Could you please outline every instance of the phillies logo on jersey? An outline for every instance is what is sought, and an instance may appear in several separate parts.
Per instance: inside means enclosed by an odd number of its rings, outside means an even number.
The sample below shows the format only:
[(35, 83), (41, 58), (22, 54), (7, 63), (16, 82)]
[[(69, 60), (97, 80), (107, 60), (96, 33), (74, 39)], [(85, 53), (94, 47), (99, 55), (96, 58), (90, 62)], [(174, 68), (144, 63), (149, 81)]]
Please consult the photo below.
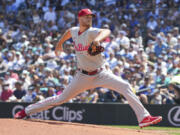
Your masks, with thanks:
[(75, 50), (78, 51), (87, 51), (90, 45), (87, 45), (85, 46), (81, 44), (75, 45), (75, 44), (74, 42), (75, 48)]

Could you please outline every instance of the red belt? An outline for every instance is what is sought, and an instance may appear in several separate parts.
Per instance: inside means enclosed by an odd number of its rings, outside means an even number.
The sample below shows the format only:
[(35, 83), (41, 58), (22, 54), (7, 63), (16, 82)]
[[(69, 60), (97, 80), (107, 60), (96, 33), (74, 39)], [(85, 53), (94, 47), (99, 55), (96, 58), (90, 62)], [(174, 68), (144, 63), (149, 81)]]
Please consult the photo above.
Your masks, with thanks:
[(100, 72), (100, 70), (101, 72), (103, 68), (98, 68), (100, 69), (97, 69), (93, 71), (89, 72), (85, 70), (79, 69), (77, 69), (83, 73), (83, 74), (90, 75), (94, 75)]

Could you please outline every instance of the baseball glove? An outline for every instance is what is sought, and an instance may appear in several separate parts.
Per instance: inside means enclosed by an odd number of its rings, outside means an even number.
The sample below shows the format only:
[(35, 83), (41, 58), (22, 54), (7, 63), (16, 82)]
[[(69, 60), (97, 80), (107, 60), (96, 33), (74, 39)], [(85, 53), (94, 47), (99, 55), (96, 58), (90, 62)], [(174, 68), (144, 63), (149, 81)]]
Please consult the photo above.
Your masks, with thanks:
[(92, 56), (95, 56), (99, 54), (104, 51), (104, 47), (103, 47), (99, 45), (98, 46), (94, 44), (92, 43), (94, 42), (92, 42), (88, 49), (88, 54)]

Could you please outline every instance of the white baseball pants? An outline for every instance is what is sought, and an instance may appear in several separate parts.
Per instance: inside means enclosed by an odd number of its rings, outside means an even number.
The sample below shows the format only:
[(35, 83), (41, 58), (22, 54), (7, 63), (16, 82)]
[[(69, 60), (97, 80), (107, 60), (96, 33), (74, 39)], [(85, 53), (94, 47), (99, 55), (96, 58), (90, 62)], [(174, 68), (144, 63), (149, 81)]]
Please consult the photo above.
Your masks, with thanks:
[(98, 87), (103, 87), (108, 88), (122, 94), (125, 97), (137, 116), (138, 122), (141, 122), (145, 116), (151, 115), (149, 113), (143, 106), (137, 97), (132, 91), (130, 84), (123, 80), (119, 77), (115, 75), (110, 71), (103, 69), (101, 72), (95, 75), (90, 76), (84, 74), (79, 71), (76, 74), (73, 80), (72, 81), (66, 88), (61, 95), (59, 95), (47, 98), (34, 104), (32, 104), (26, 107), (25, 110), (26, 114), (28, 115), (45, 110), (49, 109), (50, 108), (64, 103), (68, 101), (72, 98), (86, 90)]

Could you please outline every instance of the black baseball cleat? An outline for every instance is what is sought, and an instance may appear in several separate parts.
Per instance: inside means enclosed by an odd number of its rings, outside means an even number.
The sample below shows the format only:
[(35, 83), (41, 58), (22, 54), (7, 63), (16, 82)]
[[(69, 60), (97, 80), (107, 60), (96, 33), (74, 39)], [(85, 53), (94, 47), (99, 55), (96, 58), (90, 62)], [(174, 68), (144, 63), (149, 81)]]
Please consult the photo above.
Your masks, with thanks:
[(15, 119), (22, 119), (26, 117), (27, 115), (25, 112), (25, 110), (20, 110), (22, 111), (18, 111), (14, 116)]

